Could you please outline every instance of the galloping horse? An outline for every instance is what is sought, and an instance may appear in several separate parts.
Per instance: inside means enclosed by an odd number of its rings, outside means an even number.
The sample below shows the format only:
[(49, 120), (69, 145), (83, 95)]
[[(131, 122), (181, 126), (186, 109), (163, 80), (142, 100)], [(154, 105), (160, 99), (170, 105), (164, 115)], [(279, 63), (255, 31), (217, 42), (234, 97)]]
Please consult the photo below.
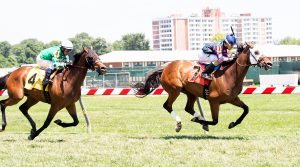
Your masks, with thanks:
[[(93, 50), (89, 49), (83, 49), (83, 51), (74, 55), (74, 60), (72, 64), (67, 66), (63, 71), (55, 76), (51, 85), (49, 85), (49, 94), (51, 99), (50, 103), (45, 97), (42, 90), (33, 89), (31, 90), (24, 89), (26, 81), (27, 76), (29, 72), (33, 67), (28, 67), (24, 66), (8, 74), (0, 79), (0, 90), (6, 88), (9, 96), (7, 99), (0, 101), (2, 116), (2, 128), (1, 132), (5, 130), (6, 124), (5, 107), (17, 104), (25, 96), (27, 96), (27, 100), (19, 107), (20, 110), (28, 120), (32, 127), (31, 132), (28, 138), (29, 140), (33, 140), (37, 136), (48, 126), (58, 111), (64, 108), (66, 108), (68, 112), (73, 119), (73, 123), (65, 123), (60, 120), (53, 121), (58, 125), (64, 127), (75, 126), (79, 123), (76, 112), (75, 102), (80, 98), (81, 92), (81, 86), (87, 73), (87, 69), (96, 70), (99, 75), (106, 73), (106, 66), (100, 61), (99, 57)], [(38, 103), (40, 101), (51, 104), (51, 106), (48, 115), (43, 125), (40, 129), (36, 130), (36, 124), (28, 113), (28, 109), (32, 106)]]
[[(182, 126), (181, 119), (172, 108), (174, 102), (181, 92), (187, 95), (187, 102), (184, 110), (195, 117), (191, 120), (206, 126), (209, 125), (216, 125), (218, 122), (219, 110), (220, 104), (230, 103), (243, 109), (243, 113), (236, 121), (229, 124), (229, 129), (232, 128), (241, 123), (244, 118), (248, 113), (249, 109), (247, 105), (238, 97), (242, 90), (243, 80), (250, 66), (252, 65), (262, 67), (266, 70), (272, 67), (271, 61), (266, 57), (260, 57), (259, 59), (255, 57), (252, 51), (253, 45), (246, 43), (243, 45), (239, 45), (237, 50), (238, 56), (234, 61), (224, 66), (219, 70), (214, 73), (214, 77), (209, 86), (209, 93), (207, 98), (209, 102), (212, 116), (212, 121), (206, 121), (199, 113), (194, 111), (194, 104), (198, 96), (204, 98), (204, 86), (193, 82), (189, 82), (187, 79), (194, 75), (194, 63), (190, 61), (184, 61), (180, 60), (174, 61), (169, 64), (161, 70), (155, 71), (147, 77), (145, 83), (139, 83), (135, 85), (137, 96), (144, 97), (150, 93), (161, 84), (164, 89), (168, 94), (168, 98), (163, 106), (171, 115), (176, 121), (176, 132), (180, 131)], [(251, 63), (251, 55), (256, 63), (254, 64)], [(257, 51), (256, 54), (260, 54)]]

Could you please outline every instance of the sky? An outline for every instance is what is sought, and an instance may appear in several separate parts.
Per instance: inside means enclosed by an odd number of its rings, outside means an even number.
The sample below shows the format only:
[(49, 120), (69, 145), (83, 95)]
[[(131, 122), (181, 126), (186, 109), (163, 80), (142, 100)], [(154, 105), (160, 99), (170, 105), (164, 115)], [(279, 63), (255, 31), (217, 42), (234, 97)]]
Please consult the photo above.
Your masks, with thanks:
[(288, 36), (295, 38), (300, 38), (300, 11), (299, 7), (300, 2), (296, 0), (273, 1), (269, 0), (169, 0), (0, 0), (0, 41), (7, 41), (12, 44), (16, 44), (25, 39), (34, 38), (46, 43), (55, 40), (60, 40), (70, 38), (81, 32), (85, 32), (94, 38), (99, 37), (105, 38), (107, 42), (113, 42), (117, 40), (121, 40), (122, 36), (129, 33), (144, 33), (149, 40), (152, 41), (152, 20), (156, 18), (163, 18), (172, 14), (178, 14), (189, 15), (193, 13), (201, 14), (202, 9), (207, 7), (212, 8), (219, 8), (228, 16), (232, 14), (246, 13), (250, 13), (254, 16), (263, 17), (272, 17), (273, 21), (273, 36), (274, 40), (279, 40)]

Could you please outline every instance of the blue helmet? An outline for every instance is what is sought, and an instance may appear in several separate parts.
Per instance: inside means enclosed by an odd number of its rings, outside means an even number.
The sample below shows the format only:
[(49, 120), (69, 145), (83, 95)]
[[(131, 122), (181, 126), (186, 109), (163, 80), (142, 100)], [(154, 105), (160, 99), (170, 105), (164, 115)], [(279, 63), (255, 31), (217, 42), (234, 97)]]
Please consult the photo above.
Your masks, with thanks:
[(226, 35), (225, 40), (225, 41), (231, 45), (235, 45), (236, 43), (236, 39), (234, 35), (232, 34), (228, 35), (230, 34)]

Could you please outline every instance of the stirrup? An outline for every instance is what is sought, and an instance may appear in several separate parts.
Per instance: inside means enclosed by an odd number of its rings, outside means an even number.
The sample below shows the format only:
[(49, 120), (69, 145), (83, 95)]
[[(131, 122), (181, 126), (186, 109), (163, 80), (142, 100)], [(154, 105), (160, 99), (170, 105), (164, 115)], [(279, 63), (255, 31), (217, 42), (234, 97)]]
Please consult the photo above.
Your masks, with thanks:
[(50, 81), (44, 80), (43, 79), (42, 85), (47, 85), (49, 82)]
[(42, 83), (42, 85), (52, 84), (52, 80), (48, 79), (44, 79)]
[(209, 80), (212, 80), (212, 76), (210, 74), (202, 73), (201, 76), (202, 77)]

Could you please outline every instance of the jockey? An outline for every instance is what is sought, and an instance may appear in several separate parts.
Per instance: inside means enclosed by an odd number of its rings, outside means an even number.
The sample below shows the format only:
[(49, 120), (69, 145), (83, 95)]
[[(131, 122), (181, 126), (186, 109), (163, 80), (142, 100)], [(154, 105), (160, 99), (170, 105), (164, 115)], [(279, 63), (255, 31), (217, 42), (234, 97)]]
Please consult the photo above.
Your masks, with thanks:
[(68, 57), (69, 52), (73, 49), (73, 46), (72, 42), (68, 40), (64, 40), (63, 42), (62, 40), (59, 46), (55, 46), (42, 50), (36, 59), (38, 65), (41, 67), (46, 69), (46, 74), (44, 79), (42, 83), (44, 85), (48, 84), (50, 81), (50, 76), (54, 68), (55, 69), (63, 69), (65, 65), (65, 64), (69, 62), (69, 55)]
[(206, 44), (202, 49), (203, 53), (200, 55), (199, 56), (199, 61), (201, 62), (205, 61), (209, 61), (210, 63), (202, 73), (201, 75), (202, 77), (207, 79), (212, 80), (211, 74), (214, 70), (214, 67), (218, 65), (224, 61), (226, 61), (228, 62), (233, 60), (233, 57), (229, 57), (228, 54), (229, 50), (231, 50), (236, 43), (236, 39), (234, 35), (232, 34), (228, 34), (223, 41), (218, 41), (220, 42)]

